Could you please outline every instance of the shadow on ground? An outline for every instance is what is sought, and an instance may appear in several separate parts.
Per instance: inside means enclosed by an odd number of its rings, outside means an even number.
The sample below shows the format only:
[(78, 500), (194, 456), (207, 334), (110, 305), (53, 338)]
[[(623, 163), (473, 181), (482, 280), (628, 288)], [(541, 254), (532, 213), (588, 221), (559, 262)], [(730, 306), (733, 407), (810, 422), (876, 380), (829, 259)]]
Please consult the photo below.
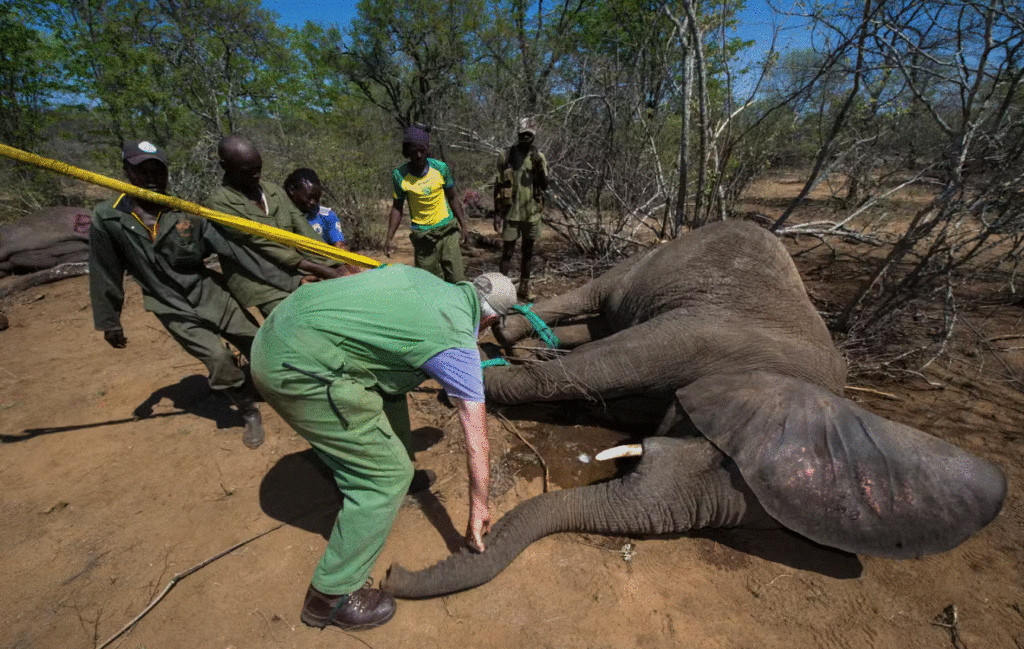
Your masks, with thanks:
[[(90, 423), (51, 427), (44, 427), (25, 429), (19, 434), (0, 434), (0, 443), (10, 443), (27, 440), (43, 435), (76, 431), (107, 426), (136, 422), (142, 419), (152, 419), (190, 414), (214, 421), (218, 429), (242, 427), (244, 423), (239, 412), (233, 409), (227, 399), (210, 389), (206, 377), (199, 375), (192, 375), (182, 379), (179, 383), (161, 388), (156, 391), (133, 411), (132, 417)], [(168, 399), (178, 411), (161, 413), (154, 413), (153, 408), (164, 399)]]
[(173, 406), (187, 413), (213, 421), (218, 429), (242, 427), (244, 422), (239, 412), (232, 407), (230, 402), (226, 397), (211, 389), (207, 377), (200, 375), (191, 375), (181, 379), (178, 383), (157, 390), (134, 410), (133, 414), (138, 418), (148, 418), (153, 416), (153, 408), (164, 399), (169, 400)]
[[(330, 537), (337, 514), (343, 505), (343, 497), (336, 486), (332, 472), (318, 457), (313, 448), (281, 457), (264, 477), (259, 488), (260, 507), (265, 514), (279, 521), (319, 535), (326, 539)], [(450, 552), (454, 552), (465, 546), (463, 535), (458, 531), (444, 506), (430, 489), (406, 497), (405, 504), (418, 506), (443, 539)], [(413, 451), (422, 451), (436, 443), (443, 434), (438, 428), (425, 427), (412, 432)]]

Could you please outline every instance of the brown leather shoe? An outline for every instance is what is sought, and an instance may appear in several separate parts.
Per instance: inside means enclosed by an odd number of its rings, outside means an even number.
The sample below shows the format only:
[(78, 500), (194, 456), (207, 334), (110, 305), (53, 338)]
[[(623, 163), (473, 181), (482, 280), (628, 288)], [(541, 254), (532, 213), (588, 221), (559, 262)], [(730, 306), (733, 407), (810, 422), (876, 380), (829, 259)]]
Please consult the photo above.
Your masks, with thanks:
[(322, 593), (310, 586), (306, 594), (303, 608), (300, 618), (306, 625), (321, 628), (332, 625), (345, 630), (361, 630), (381, 626), (392, 618), (396, 609), (395, 599), (389, 594), (369, 586), (370, 581), (367, 585), (350, 594), (333, 596)]

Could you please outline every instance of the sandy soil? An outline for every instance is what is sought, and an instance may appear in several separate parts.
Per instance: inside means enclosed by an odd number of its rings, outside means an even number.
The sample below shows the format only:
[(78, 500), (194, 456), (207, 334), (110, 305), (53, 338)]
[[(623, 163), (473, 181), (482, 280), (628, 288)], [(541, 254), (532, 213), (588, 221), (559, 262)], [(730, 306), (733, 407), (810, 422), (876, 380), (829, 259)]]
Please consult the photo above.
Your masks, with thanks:
[[(129, 347), (114, 351), (92, 327), (85, 277), (20, 292), (4, 304), (12, 326), (0, 335), (0, 647), (91, 648), (103, 644), (143, 610), (176, 576), (257, 535), (264, 534), (182, 578), (130, 632), (109, 644), (128, 648), (505, 647), (907, 648), (1024, 648), (1024, 475), (1024, 396), (1007, 386), (1002, 373), (1024, 369), (1024, 360), (1010, 339), (959, 355), (928, 376), (938, 385), (858, 385), (850, 396), (883, 415), (918, 427), (997, 462), (1010, 477), (1011, 494), (997, 521), (953, 551), (917, 560), (895, 561), (852, 556), (817, 546), (787, 532), (716, 531), (673, 538), (637, 539), (561, 534), (536, 542), (493, 582), (472, 591), (425, 601), (402, 601), (394, 620), (380, 629), (353, 634), (305, 627), (298, 619), (301, 601), (339, 501), (304, 442), (264, 405), (268, 441), (254, 452), (242, 447), (240, 422), (225, 401), (207, 391), (202, 366), (182, 351), (142, 307), (138, 289), (131, 287), (124, 315)], [(440, 477), (430, 494), (404, 506), (373, 575), (378, 580), (393, 561), (419, 568), (445, 557), (460, 541), (467, 511), (465, 471), (456, 424), (429, 384), (410, 396), (421, 466), (436, 469)], [(587, 483), (610, 471), (578, 459), (624, 437), (618, 432), (587, 426), (570, 405), (553, 424), (550, 408), (507, 410), (489, 420), (498, 472), (496, 515), (542, 490), (540, 470), (519, 436), (532, 441), (548, 463), (554, 489)], [(989, 339), (1019, 331), (1020, 307), (999, 306), (976, 316), (980, 336)], [(496, 252), (473, 258), (474, 266), (494, 269)], [(811, 291), (828, 291), (821, 281)]]

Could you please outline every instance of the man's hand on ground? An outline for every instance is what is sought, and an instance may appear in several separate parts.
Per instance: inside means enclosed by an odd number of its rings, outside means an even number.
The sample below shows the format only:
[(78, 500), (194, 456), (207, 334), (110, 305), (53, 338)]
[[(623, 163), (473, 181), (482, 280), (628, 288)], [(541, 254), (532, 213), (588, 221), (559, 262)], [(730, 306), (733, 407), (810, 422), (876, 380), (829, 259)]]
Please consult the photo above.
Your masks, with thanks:
[(469, 522), (467, 527), (466, 540), (468, 547), (477, 552), (484, 552), (486, 548), (482, 538), (490, 530), (490, 514), (489, 507), (485, 504), (481, 504), (474, 500), (471, 504), (471, 510)]

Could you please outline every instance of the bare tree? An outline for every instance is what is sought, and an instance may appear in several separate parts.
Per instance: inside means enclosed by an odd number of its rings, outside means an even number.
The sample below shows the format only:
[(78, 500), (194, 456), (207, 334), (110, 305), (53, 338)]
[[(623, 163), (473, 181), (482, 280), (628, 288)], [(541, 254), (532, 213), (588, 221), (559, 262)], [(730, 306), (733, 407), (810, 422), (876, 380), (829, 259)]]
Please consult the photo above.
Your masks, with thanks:
[[(817, 29), (827, 30), (814, 72), (819, 78), (844, 67), (844, 60), (855, 61), (830, 122), (802, 192), (773, 226), (781, 233), (833, 234), (885, 247), (867, 278), (851, 298), (834, 314), (832, 326), (853, 339), (881, 341), (902, 318), (937, 300), (951, 314), (964, 296), (961, 286), (980, 273), (1001, 268), (1015, 278), (1024, 236), (1022, 149), (1024, 145), (1023, 34), (1020, 9), (1000, 0), (977, 2), (957, 0), (869, 0), (853, 15), (831, 7), (817, 9), (810, 15)], [(915, 211), (895, 235), (851, 228), (881, 200), (911, 184), (933, 186), (932, 199)], [(840, 213), (835, 221), (786, 225), (801, 201), (827, 169), (843, 171), (845, 194), (836, 204)], [(935, 340), (945, 340), (956, 320), (946, 316)]]

